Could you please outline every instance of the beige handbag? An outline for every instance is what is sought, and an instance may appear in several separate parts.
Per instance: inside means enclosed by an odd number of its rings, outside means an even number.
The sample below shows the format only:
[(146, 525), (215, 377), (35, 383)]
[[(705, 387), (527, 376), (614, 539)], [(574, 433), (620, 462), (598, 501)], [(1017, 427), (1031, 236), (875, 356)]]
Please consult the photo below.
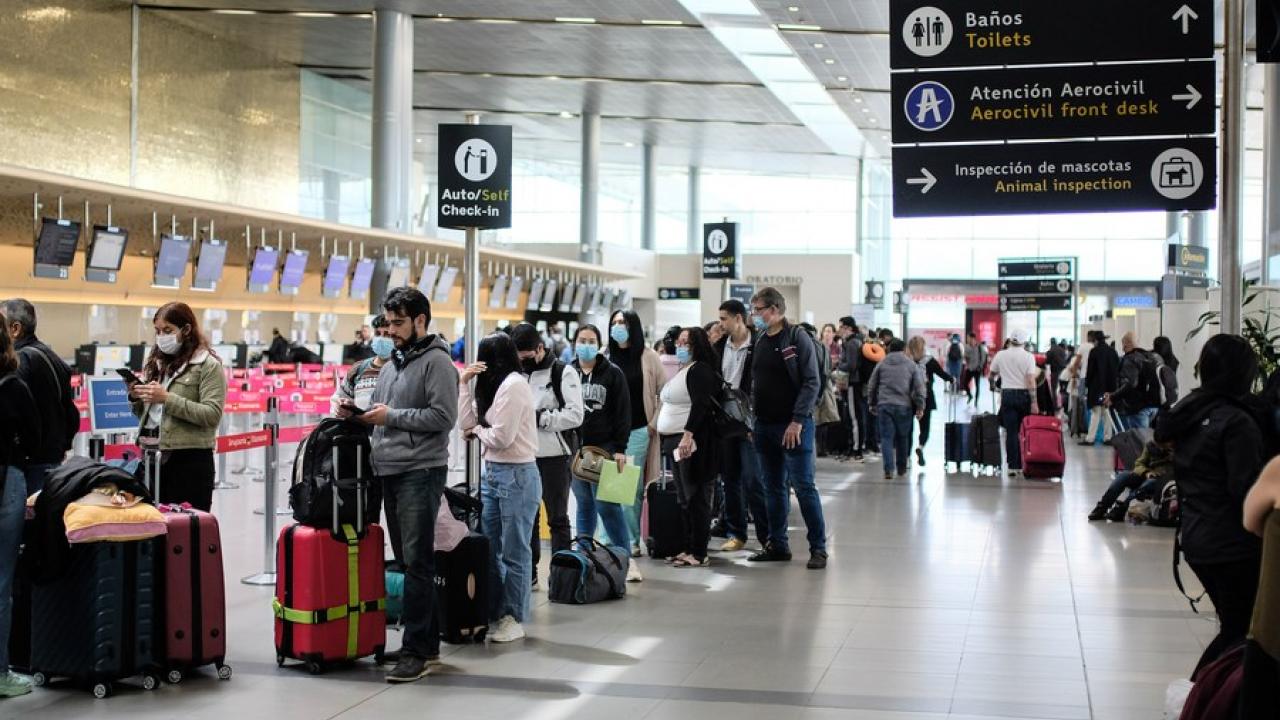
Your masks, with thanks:
[(576, 453), (571, 463), (570, 469), (572, 476), (587, 482), (598, 483), (605, 463), (614, 461), (612, 454), (597, 446), (583, 446)]

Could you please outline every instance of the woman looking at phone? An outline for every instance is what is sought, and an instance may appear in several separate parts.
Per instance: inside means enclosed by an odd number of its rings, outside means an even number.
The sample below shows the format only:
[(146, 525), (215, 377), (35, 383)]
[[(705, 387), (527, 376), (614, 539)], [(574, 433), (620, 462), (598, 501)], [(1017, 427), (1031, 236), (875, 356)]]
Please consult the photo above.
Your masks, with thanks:
[(215, 475), (213, 450), (226, 396), (226, 382), (221, 362), (211, 350), (190, 307), (180, 302), (171, 302), (158, 309), (153, 318), (156, 340), (144, 366), (141, 382), (129, 384), (133, 412), (140, 420), (139, 443), (144, 449), (158, 449), (160, 453), (161, 475), (159, 502), (174, 504), (189, 503), (199, 510), (210, 511)]

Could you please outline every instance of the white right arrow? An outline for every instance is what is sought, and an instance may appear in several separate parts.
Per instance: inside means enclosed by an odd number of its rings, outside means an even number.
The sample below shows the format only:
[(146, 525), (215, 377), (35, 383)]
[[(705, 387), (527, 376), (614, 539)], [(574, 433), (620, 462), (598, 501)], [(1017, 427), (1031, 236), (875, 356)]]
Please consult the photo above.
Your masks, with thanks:
[(1171, 19), (1176, 21), (1181, 19), (1182, 25), (1182, 34), (1186, 35), (1189, 34), (1189, 21), (1198, 19), (1199, 15), (1193, 11), (1188, 5), (1184, 4), (1175, 12)]
[(921, 168), (922, 177), (907, 179), (906, 183), (909, 185), (919, 185), (924, 186), (920, 189), (922, 194), (927, 194), (932, 187), (936, 184), (937, 180), (935, 176), (926, 168)]
[(1191, 84), (1187, 84), (1186, 88), (1189, 92), (1185, 94), (1176, 94), (1171, 97), (1176, 101), (1184, 101), (1188, 102), (1186, 109), (1190, 110), (1194, 108), (1203, 97), (1201, 93)]

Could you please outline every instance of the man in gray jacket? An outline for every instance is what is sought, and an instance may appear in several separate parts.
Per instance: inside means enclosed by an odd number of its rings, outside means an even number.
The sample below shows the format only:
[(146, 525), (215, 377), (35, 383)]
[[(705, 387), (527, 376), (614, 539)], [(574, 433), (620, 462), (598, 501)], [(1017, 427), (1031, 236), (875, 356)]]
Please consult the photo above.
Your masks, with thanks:
[(898, 477), (907, 475), (912, 437), (913, 418), (922, 418), (927, 398), (923, 367), (905, 354), (905, 342), (895, 338), (889, 345), (885, 359), (878, 364), (869, 381), (869, 397), (870, 411), (877, 415), (885, 479), (892, 478), (896, 469)]
[(427, 333), (431, 318), (430, 301), (416, 288), (402, 287), (390, 290), (383, 303), (384, 315), (396, 349), (391, 361), (381, 369), (370, 408), (357, 419), (373, 426), (371, 459), (377, 479), (383, 486), (387, 514), (398, 516), (406, 568), (403, 605), (403, 641), (397, 664), (387, 676), (388, 682), (411, 682), (428, 674), (431, 664), (439, 662), (440, 631), (436, 603), (434, 542), (435, 523), (448, 473), (449, 435), (456, 422), (458, 410), (458, 374), (451, 361), (448, 347), (437, 335)]

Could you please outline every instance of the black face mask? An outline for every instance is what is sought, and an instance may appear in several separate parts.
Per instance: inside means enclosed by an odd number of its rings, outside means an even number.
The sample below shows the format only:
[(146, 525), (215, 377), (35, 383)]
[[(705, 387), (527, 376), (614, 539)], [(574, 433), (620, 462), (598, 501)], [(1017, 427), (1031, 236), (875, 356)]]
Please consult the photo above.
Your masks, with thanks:
[(532, 374), (538, 367), (538, 361), (534, 358), (525, 358), (520, 360), (521, 368), (525, 374)]

